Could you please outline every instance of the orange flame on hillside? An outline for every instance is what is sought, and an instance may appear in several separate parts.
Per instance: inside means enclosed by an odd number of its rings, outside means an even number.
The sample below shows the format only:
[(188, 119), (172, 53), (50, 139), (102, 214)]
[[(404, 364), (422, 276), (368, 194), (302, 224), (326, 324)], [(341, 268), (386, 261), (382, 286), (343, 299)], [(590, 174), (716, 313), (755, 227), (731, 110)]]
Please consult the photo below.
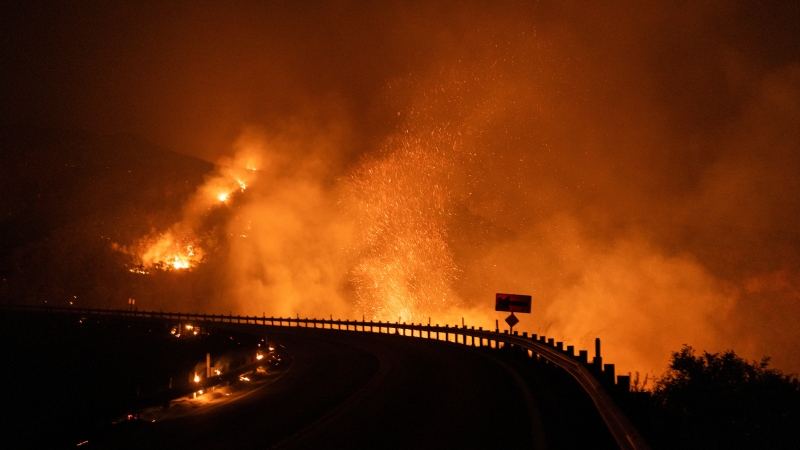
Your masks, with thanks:
[(132, 255), (136, 266), (128, 270), (133, 273), (146, 274), (152, 269), (167, 270), (183, 270), (195, 268), (204, 258), (204, 252), (193, 243), (194, 239), (188, 237), (178, 238), (171, 232), (158, 235), (152, 235), (144, 238), (132, 248), (126, 248), (115, 245), (116, 249)]
[[(128, 247), (112, 243), (112, 248), (132, 256), (134, 260), (134, 267), (128, 271), (139, 274), (148, 274), (151, 269), (168, 271), (193, 269), (205, 259), (205, 253), (200, 247), (200, 240), (196, 237), (208, 212), (230, 202), (235, 194), (244, 192), (255, 175), (251, 160), (246, 162), (247, 168), (218, 167), (214, 173), (209, 175), (184, 208), (182, 221), (176, 223), (166, 232), (154, 232)], [(233, 161), (238, 164), (242, 161)]]

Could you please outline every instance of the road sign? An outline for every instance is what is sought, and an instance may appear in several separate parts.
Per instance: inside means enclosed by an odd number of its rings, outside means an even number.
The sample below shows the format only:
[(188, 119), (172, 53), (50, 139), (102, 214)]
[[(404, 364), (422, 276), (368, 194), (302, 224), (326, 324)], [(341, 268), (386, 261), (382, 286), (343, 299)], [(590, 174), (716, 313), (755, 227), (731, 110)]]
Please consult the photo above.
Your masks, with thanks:
[(531, 296), (525, 295), (508, 294), (498, 293), (496, 295), (496, 311), (503, 311), (525, 313), (531, 313)]
[(510, 316), (505, 319), (506, 323), (507, 322), (511, 329), (519, 322), (519, 320), (512, 312)]

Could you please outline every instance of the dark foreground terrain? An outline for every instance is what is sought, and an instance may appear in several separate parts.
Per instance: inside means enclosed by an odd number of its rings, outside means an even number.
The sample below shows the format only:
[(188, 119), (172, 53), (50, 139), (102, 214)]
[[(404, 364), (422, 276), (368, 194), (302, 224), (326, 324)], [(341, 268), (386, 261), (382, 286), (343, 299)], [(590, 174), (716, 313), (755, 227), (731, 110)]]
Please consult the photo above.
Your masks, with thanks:
[[(180, 407), (176, 401), (170, 409), (141, 401), (143, 379), (163, 379), (170, 371), (182, 373), (192, 369), (212, 345), (218, 353), (226, 350), (224, 338), (180, 341), (164, 330), (126, 328), (123, 324), (101, 323), (89, 328), (51, 318), (11, 316), (3, 313), (2, 349), (6, 362), (3, 378), (5, 388), (4, 421), (16, 431), (4, 435), (2, 448), (73, 447), (85, 441), (83, 448), (604, 448), (616, 448), (589, 399), (572, 380), (556, 369), (509, 350), (474, 349), (457, 345), (396, 336), (294, 328), (264, 328), (264, 335), (285, 353), (283, 366), (268, 368), (249, 388), (232, 385), (212, 394), (217, 401), (184, 400), (190, 413), (176, 413)], [(109, 425), (126, 411), (139, 412), (149, 420), (138, 420)]]
[(183, 337), (176, 338), (173, 327), (122, 322), (115, 319), (66, 318), (41, 314), (2, 313), (0, 317), (0, 353), (3, 359), (2, 382), (2, 420), (7, 431), (0, 438), (0, 442), (9, 444), (13, 448), (40, 448), (44, 446), (74, 446), (118, 418), (136, 409), (162, 403), (172, 397), (191, 391), (193, 373), (204, 371), (206, 353), (212, 353), (216, 361), (223, 357), (228, 368), (234, 369), (245, 364), (248, 355), (255, 356), (260, 339), (255, 336), (231, 333), (199, 334), (184, 330)]

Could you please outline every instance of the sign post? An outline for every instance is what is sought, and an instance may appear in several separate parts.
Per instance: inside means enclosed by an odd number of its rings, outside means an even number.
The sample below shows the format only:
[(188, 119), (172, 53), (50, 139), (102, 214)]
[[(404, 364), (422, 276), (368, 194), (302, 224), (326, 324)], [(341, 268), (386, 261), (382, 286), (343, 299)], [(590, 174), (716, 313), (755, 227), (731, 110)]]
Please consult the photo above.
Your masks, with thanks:
[(520, 321), (514, 314), (514, 312), (525, 313), (530, 313), (531, 309), (531, 296), (525, 295), (511, 294), (497, 293), (496, 296), (495, 311), (504, 311), (512, 313), (505, 320), (508, 324), (510, 328), (510, 332), (513, 333), (513, 327)]

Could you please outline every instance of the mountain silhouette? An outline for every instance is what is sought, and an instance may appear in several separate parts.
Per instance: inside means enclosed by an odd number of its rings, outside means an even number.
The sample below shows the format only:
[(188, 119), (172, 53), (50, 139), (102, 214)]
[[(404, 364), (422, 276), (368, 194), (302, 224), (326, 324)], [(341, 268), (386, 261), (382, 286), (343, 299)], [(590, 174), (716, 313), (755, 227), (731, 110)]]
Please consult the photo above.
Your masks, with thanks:
[(82, 306), (115, 306), (129, 295), (144, 295), (143, 291), (153, 291), (156, 287), (142, 288), (153, 280), (132, 280), (126, 268), (129, 257), (111, 249), (112, 242), (128, 245), (155, 230), (164, 230), (180, 219), (182, 206), (215, 167), (207, 161), (176, 153), (134, 136), (126, 135), (99, 136), (81, 130), (56, 126), (18, 127), (0, 127), (0, 301), (12, 303), (69, 305), (70, 300)]

